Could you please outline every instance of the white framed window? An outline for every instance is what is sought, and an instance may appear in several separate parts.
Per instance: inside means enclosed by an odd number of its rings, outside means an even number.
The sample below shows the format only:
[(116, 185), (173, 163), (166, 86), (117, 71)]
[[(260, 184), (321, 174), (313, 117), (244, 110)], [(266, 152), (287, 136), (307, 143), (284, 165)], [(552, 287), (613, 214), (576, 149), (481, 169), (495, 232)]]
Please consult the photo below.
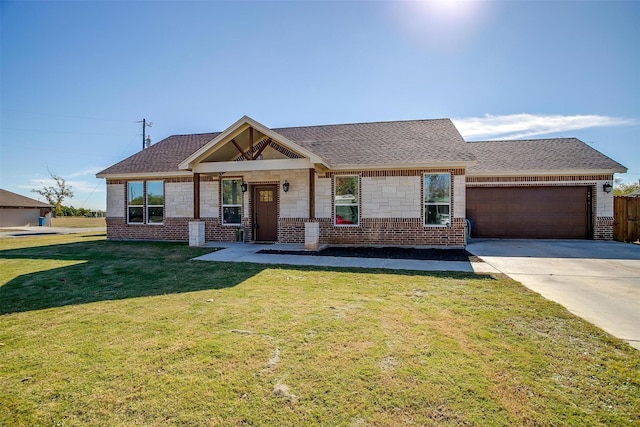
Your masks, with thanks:
[(450, 226), (451, 198), (451, 173), (440, 173), (438, 174), (424, 174), (424, 226)]
[(127, 222), (131, 224), (140, 224), (144, 223), (144, 181), (131, 181), (127, 183)]
[(222, 225), (241, 225), (242, 211), (242, 190), (241, 188), (242, 180), (234, 178), (235, 179), (223, 179), (221, 184), (222, 188)]
[(163, 181), (129, 181), (127, 184), (127, 222), (130, 224), (162, 224), (164, 220), (164, 185)]
[(148, 224), (161, 224), (164, 220), (164, 188), (163, 181), (146, 181), (146, 190), (147, 214), (146, 219)]
[(335, 176), (334, 185), (334, 225), (343, 226), (359, 226), (359, 177), (356, 175), (344, 175), (342, 176)]

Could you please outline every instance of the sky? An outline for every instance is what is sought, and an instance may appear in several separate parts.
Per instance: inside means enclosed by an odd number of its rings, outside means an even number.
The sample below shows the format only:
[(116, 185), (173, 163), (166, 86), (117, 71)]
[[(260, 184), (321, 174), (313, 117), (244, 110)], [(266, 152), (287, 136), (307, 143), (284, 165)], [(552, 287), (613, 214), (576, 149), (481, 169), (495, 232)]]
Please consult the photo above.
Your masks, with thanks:
[(640, 173), (640, 1), (552, 1), (480, 1), (458, 0), (408, 1), (12, 1), (0, 0), (0, 187), (33, 198), (43, 198), (30, 190), (49, 184), (49, 171), (61, 176), (71, 185), (75, 196), (63, 204), (90, 209), (106, 209), (106, 183), (94, 174), (142, 149), (142, 118), (152, 123), (146, 130), (154, 144), (170, 135), (222, 131), (245, 114), (269, 127), (441, 118), (451, 118), (467, 140), (576, 137), (628, 167), (628, 173), (615, 175), (625, 182), (638, 182)]

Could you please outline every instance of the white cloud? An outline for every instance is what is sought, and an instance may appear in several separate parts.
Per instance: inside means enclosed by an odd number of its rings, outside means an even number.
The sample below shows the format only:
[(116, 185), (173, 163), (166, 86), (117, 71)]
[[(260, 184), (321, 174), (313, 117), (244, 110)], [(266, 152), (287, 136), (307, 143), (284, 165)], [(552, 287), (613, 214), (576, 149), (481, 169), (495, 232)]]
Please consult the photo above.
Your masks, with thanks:
[(105, 169), (105, 167), (97, 166), (93, 167), (90, 167), (83, 170), (72, 173), (66, 176), (66, 178), (72, 178), (89, 175), (94, 175), (99, 172)]
[(469, 140), (488, 139), (516, 139), (588, 128), (637, 124), (638, 120), (595, 115), (574, 115), (570, 116), (554, 115), (538, 115), (522, 113), (518, 114), (495, 116), (488, 114), (482, 117), (471, 117), (452, 120), (464, 138)]

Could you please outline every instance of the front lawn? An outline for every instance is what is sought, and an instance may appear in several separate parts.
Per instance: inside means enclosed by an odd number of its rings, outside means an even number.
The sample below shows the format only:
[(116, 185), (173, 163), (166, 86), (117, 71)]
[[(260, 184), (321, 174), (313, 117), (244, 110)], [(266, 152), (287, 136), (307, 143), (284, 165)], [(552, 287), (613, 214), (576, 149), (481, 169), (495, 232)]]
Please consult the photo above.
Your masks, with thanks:
[(640, 353), (508, 278), (454, 273), (424, 273), (200, 262), (189, 260), (209, 250), (168, 243), (112, 242), (99, 235), (0, 238), (0, 425), (275, 425), (279, 426), (514, 425), (640, 425)]

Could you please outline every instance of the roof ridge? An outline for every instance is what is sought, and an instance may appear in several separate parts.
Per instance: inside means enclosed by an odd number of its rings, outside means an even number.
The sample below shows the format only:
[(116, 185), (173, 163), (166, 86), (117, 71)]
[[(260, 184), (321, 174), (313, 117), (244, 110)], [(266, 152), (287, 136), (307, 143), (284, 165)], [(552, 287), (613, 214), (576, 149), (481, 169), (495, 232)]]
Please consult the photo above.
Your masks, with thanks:
[(359, 125), (380, 124), (399, 123), (420, 122), (439, 121), (446, 120), (451, 121), (451, 118), (436, 118), (434, 119), (423, 119), (401, 120), (390, 120), (382, 121), (364, 122), (342, 123), (312, 125), (310, 125), (270, 128), (270, 129), (274, 130), (291, 129), (295, 129), (316, 127), (350, 126)]
[(527, 142), (538, 141), (561, 140), (567, 140), (571, 139), (580, 141), (579, 138), (573, 137), (552, 137), (548, 138), (540, 138), (518, 139), (508, 139), (486, 140), (481, 140), (469, 141), (465, 140), (465, 142), (470, 143), (476, 143), (499, 142)]

